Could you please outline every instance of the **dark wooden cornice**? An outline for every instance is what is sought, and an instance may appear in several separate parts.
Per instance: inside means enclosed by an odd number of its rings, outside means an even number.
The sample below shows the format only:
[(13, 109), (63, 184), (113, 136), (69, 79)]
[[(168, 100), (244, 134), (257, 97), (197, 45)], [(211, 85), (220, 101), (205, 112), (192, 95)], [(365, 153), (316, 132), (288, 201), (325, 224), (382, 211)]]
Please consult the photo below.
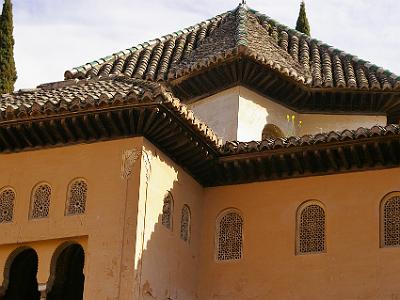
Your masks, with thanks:
[[(77, 144), (139, 136), (144, 136), (159, 148), (164, 151), (175, 161), (182, 166), (198, 181), (202, 183), (205, 176), (204, 168), (217, 157), (217, 150), (205, 137), (196, 133), (196, 129), (181, 120), (167, 105), (159, 103), (144, 103), (146, 104), (128, 105), (111, 107), (98, 110), (70, 113), (65, 114), (61, 116), (57, 115), (50, 118), (39, 118), (31, 120), (19, 120), (0, 125), (0, 152), (7, 153), (55, 147)], [(187, 168), (193, 164), (197, 164), (197, 168)]]
[(343, 114), (390, 115), (400, 111), (400, 91), (367, 89), (363, 90), (352, 88), (323, 87), (319, 88), (307, 86), (266, 67), (245, 56), (237, 56), (239, 57), (230, 59), (206, 69), (200, 69), (171, 82), (174, 93), (184, 102), (192, 102), (212, 95), (234, 86), (241, 85), (255, 92), (297, 112), (308, 113)]
[(354, 132), (348, 130), (340, 135), (336, 133), (305, 138), (245, 143), (227, 144), (222, 148), (216, 147), (185, 119), (181, 118), (171, 107), (162, 103), (144, 103), (134, 105), (109, 107), (99, 110), (71, 113), (50, 118), (41, 118), (1, 124), (0, 129), (0, 151), (6, 153), (117, 139), (129, 137), (144, 136), (183, 168), (204, 186), (214, 186), (322, 175), (398, 167), (400, 163), (400, 136), (399, 127), (392, 125), (388, 127)]
[(258, 142), (241, 143), (237, 142), (227, 143), (222, 150), (222, 154), (215, 165), (215, 171), (216, 177), (211, 185), (213, 186), (261, 181), (296, 178), (312, 176), (338, 174), (342, 173), (400, 167), (400, 138), (399, 125), (389, 125), (385, 127), (376, 126), (371, 129), (365, 129), (361, 128), (356, 131), (347, 130), (339, 134), (335, 132), (313, 136), (305, 136), (301, 138), (280, 139)]
[[(39, 89), (29, 93), (19, 93), (4, 96), (0, 113), (0, 153), (9, 153), (140, 136), (145, 137), (183, 168), (204, 186), (212, 186), (330, 174), (397, 167), (400, 163), (400, 129), (399, 125), (375, 126), (370, 129), (346, 130), (340, 133), (334, 132), (309, 136), (274, 139), (248, 143), (228, 142), (224, 145), (207, 125), (198, 120), (165, 86), (138, 80), (117, 77), (86, 81), (72, 86), (47, 90)], [(20, 107), (12, 103), (23, 103)], [(49, 98), (57, 101), (48, 102)]]

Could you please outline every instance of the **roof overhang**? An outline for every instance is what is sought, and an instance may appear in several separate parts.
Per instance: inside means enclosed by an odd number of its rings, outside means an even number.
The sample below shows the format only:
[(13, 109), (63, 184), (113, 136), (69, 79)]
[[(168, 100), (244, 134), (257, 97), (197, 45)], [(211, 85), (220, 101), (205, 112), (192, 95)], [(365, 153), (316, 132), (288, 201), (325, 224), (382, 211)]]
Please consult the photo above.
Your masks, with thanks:
[(183, 102), (192, 102), (217, 93), (233, 86), (242, 85), (297, 112), (306, 113), (357, 114), (386, 115), (394, 115), (400, 113), (400, 91), (373, 89), (361, 89), (326, 87), (316, 88), (293, 79), (289, 72), (286, 76), (266, 65), (260, 64), (257, 58), (247, 55), (237, 55), (207, 66), (199, 65), (180, 77), (170, 81), (174, 92)]
[(85, 101), (74, 101), (65, 106), (60, 104), (56, 110), (50, 110), (45, 107), (33, 107), (23, 115), (16, 116), (11, 109), (0, 119), (0, 152), (8, 153), (117, 139), (129, 137), (144, 136), (189, 173), (203, 186), (214, 186), (332, 174), (397, 167), (400, 165), (400, 129), (398, 125), (391, 125), (338, 133), (334, 132), (312, 136), (285, 138), (246, 143), (228, 142), (223, 146), (210, 128), (198, 121), (188, 109), (169, 93), (158, 91), (140, 96), (130, 93), (126, 96), (116, 95), (107, 98), (101, 96), (99, 101), (92, 103)]

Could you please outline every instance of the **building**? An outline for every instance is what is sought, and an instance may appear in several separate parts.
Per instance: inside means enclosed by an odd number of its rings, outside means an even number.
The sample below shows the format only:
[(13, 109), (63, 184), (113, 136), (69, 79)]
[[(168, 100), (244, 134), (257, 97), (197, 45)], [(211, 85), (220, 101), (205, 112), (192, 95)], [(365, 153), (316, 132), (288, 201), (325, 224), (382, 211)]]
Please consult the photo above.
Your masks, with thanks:
[(400, 114), (400, 78), (392, 73), (288, 28), (241, 3), (236, 9), (196, 25), (66, 72), (64, 81), (42, 85), (35, 89), (1, 96), (0, 117), (0, 228), (0, 267), (4, 272), (0, 299), (66, 299), (221, 300), (296, 299), (399, 299), (398, 274), (400, 270), (400, 128), (397, 124)]

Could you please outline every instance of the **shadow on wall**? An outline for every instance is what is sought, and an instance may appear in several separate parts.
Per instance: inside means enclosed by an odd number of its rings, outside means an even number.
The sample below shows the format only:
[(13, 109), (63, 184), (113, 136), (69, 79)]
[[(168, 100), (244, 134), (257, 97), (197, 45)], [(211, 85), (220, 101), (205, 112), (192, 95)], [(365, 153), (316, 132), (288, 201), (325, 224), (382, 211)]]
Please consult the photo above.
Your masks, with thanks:
[(138, 239), (137, 244), (140, 250), (136, 252), (135, 277), (135, 294), (134, 299), (147, 300), (154, 300), (179, 299), (190, 300), (199, 299), (196, 295), (198, 260), (198, 246), (200, 219), (199, 201), (196, 201), (196, 191), (187, 186), (186, 174), (180, 170), (176, 170), (167, 162), (155, 153), (146, 150), (144, 165), (147, 173), (147, 186), (142, 188), (147, 190), (142, 192), (139, 206), (143, 211), (137, 215), (145, 217), (138, 221), (138, 229), (142, 221), (141, 231), (137, 232)]
[(4, 272), (4, 281), (0, 291), (0, 300), (38, 300), (46, 296), (48, 300), (83, 300), (84, 277), (83, 273), (84, 261), (84, 252), (82, 246), (73, 242), (68, 242), (60, 245), (54, 253), (52, 260), (50, 277), (46, 288), (40, 294), (37, 280), (38, 262), (38, 256), (36, 252), (33, 248), (25, 247), (21, 247), (12, 252), (8, 258)]

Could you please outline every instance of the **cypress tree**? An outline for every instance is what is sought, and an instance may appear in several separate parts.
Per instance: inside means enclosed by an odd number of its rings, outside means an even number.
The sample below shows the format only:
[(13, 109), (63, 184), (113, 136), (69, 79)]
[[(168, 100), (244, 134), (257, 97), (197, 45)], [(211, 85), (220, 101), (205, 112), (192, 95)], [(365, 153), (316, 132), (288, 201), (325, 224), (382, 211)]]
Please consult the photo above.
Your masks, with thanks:
[(11, 93), (14, 89), (14, 85), (16, 81), (17, 77), (14, 58), (14, 49), (13, 26), (13, 22), (12, 5), (11, 0), (5, 0), (3, 6), (2, 13), (0, 17), (0, 94), (5, 93)]
[(301, 32), (309, 36), (310, 36), (310, 26), (307, 17), (306, 13), (305, 4), (303, 0), (300, 5), (300, 10), (296, 26), (296, 30)]

